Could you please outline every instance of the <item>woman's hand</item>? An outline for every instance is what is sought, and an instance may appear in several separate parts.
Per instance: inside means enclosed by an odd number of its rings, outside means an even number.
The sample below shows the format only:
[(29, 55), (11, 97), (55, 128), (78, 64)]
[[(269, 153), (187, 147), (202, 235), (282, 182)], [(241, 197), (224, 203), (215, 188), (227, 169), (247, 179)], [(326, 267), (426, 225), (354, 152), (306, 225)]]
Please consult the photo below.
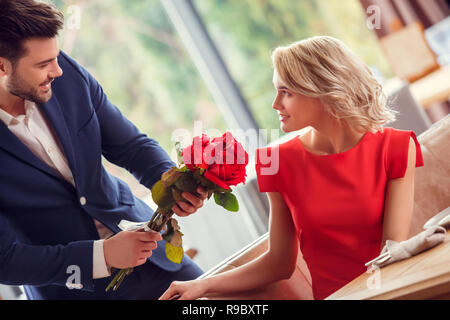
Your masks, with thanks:
[(207, 279), (202, 279), (201, 280), (183, 281), (185, 282), (176, 281), (172, 282), (170, 286), (158, 300), (194, 300), (202, 297), (206, 294), (207, 290)]

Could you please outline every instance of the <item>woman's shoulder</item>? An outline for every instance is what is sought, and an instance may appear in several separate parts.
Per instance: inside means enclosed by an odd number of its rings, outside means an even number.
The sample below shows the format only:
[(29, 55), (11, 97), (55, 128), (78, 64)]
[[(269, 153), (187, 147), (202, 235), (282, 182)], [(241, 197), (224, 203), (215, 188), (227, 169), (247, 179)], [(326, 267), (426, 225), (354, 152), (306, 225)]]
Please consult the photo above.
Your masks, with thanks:
[(376, 134), (379, 134), (384, 137), (401, 136), (411, 136), (411, 134), (414, 134), (414, 131), (410, 130), (396, 129), (398, 128), (388, 127), (383, 127), (379, 132), (378, 130)]
[(408, 157), (408, 153), (410, 146), (412, 140), (416, 148), (416, 167), (424, 166), (421, 148), (420, 144), (413, 130), (404, 130), (387, 127), (383, 129), (382, 135), (384, 139), (384, 144), (386, 152), (388, 178), (391, 179), (403, 177), (406, 168)]
[(373, 134), (373, 136), (377, 137), (379, 141), (383, 142), (388, 148), (392, 148), (407, 143), (412, 139), (418, 144), (417, 138), (413, 130), (406, 130), (398, 129), (390, 127), (386, 127), (381, 130)]

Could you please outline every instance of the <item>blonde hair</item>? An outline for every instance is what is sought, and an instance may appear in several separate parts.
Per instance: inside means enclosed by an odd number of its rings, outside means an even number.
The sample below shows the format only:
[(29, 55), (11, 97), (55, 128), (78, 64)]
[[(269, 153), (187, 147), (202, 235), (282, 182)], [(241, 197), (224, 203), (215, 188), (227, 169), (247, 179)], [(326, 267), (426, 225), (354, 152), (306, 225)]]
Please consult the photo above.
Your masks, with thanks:
[(389, 108), (386, 97), (383, 93), (382, 88), (366, 64), (347, 48), (345, 44), (339, 40), (328, 36), (317, 36), (296, 42), (289, 46), (276, 48), (271, 56), (275, 70), (286, 87), (291, 90), (309, 97), (320, 98), (327, 112), (338, 119), (344, 119), (354, 129), (360, 131), (377, 131), (382, 130), (382, 126), (388, 122), (395, 120), (395, 111)]

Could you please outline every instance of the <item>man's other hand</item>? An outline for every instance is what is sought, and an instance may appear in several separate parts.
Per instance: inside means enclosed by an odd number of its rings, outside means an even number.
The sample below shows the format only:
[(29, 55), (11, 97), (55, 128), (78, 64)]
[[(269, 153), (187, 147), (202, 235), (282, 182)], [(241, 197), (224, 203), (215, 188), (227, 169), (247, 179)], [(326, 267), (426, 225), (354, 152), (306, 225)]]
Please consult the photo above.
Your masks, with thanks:
[(181, 217), (185, 217), (190, 215), (194, 213), (204, 205), (204, 201), (207, 197), (207, 192), (204, 188), (199, 186), (197, 190), (198, 195), (195, 195), (188, 192), (183, 192), (181, 196), (187, 200), (183, 201), (177, 201), (175, 205), (174, 205), (172, 209), (174, 213)]
[(110, 238), (104, 240), (103, 247), (106, 264), (110, 267), (121, 269), (135, 267), (144, 264), (148, 258), (152, 255), (152, 250), (157, 249), (157, 241), (161, 241), (162, 237), (159, 233), (152, 231), (145, 232), (141, 229), (140, 231), (123, 231), (118, 233)]

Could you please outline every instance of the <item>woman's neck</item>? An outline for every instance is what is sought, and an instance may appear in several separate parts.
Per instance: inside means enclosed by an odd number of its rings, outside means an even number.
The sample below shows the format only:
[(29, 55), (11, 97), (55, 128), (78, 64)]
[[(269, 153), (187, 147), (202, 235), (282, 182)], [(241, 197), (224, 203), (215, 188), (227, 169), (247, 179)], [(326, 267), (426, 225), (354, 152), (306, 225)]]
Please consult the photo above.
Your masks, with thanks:
[(302, 140), (303, 144), (307, 146), (313, 153), (322, 154), (326, 155), (331, 154), (341, 153), (351, 149), (358, 144), (366, 132), (357, 132), (344, 121), (336, 121), (328, 125), (324, 125), (315, 127), (311, 127), (311, 130), (307, 132)]

